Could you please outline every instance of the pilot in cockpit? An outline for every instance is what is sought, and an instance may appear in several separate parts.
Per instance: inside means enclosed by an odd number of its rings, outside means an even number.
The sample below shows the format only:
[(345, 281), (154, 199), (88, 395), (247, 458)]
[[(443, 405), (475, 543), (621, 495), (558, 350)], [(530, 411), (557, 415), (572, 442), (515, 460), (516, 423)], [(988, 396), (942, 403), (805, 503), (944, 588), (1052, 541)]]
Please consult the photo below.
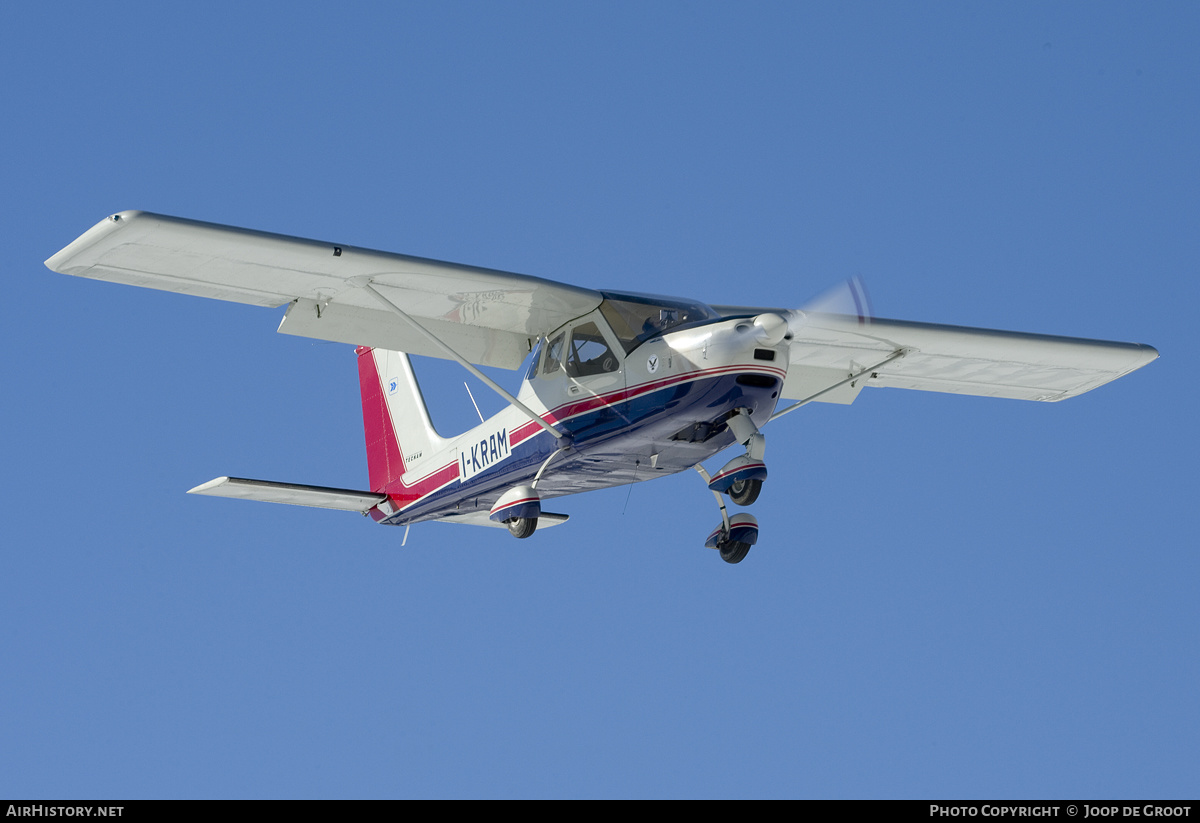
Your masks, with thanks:
[(659, 308), (657, 314), (652, 314), (647, 317), (643, 325), (642, 333), (638, 338), (643, 341), (660, 334), (679, 323), (679, 310), (672, 308)]

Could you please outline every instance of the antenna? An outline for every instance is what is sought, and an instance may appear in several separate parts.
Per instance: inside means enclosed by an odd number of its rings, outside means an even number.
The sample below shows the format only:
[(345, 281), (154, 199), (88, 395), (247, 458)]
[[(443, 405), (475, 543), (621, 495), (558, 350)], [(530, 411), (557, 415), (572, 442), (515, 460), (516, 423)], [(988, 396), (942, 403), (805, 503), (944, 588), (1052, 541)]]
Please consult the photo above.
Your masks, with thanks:
[(486, 422), (476, 402), (470, 389), (468, 384), (464, 380), (464, 386), (478, 415), (481, 422)]

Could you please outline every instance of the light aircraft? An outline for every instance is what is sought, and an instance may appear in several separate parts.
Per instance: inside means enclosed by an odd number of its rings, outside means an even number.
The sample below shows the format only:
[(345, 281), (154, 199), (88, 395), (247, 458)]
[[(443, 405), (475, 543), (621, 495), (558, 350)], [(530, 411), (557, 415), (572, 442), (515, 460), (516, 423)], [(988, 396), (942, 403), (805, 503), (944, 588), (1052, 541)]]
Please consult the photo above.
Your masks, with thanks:
[[(729, 514), (725, 499), (743, 508), (755, 502), (767, 474), (763, 425), (810, 402), (851, 404), (864, 387), (887, 387), (1054, 402), (1078, 395), (1140, 368), (1159, 356), (1151, 346), (869, 318), (862, 310), (847, 314), (706, 304), (687, 299), (585, 289), (541, 278), (135, 211), (110, 215), (45, 262), (56, 272), (273, 308), (286, 307), (278, 332), (356, 345), (369, 475), (368, 491), (222, 477), (193, 488), (191, 493), (355, 511), (395, 527), (430, 520), (507, 528), (519, 539), (569, 519), (541, 508), (551, 498), (696, 469), (717, 501), (721, 520), (705, 542), (728, 563), (739, 563), (758, 539), (758, 523), (747, 513)], [(407, 354), (453, 359), (510, 402), (508, 407), (458, 437), (444, 438), (434, 429)], [(514, 397), (476, 367), (518, 368), (527, 362), (524, 380)], [(701, 463), (735, 443), (745, 449), (713, 474)]]

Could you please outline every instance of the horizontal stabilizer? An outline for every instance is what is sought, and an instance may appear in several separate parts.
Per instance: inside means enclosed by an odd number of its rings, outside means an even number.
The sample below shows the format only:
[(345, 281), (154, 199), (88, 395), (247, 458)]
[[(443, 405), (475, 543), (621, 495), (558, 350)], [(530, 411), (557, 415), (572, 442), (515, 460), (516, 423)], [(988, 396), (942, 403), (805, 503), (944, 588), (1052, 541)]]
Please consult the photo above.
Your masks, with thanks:
[[(495, 528), (507, 528), (507, 524), (491, 520), (487, 510), (456, 514), (438, 519), (434, 522), (449, 523), (458, 523), (468, 525), (483, 526)], [(538, 528), (540, 529), (565, 523), (570, 517), (566, 514), (552, 513), (543, 511), (538, 518)]]
[(226, 477), (220, 477), (191, 489), (188, 493), (330, 509), (364, 512), (387, 499), (385, 495), (368, 492), (325, 487)]

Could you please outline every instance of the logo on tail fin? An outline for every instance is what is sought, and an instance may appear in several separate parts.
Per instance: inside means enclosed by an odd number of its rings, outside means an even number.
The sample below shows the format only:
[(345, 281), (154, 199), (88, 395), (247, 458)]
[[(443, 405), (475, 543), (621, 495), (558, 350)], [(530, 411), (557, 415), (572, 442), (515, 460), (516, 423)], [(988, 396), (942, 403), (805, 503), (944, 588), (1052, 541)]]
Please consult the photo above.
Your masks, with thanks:
[(361, 347), (357, 349), (369, 475), (372, 491), (381, 491), (400, 479), (406, 470), (413, 469), (445, 447), (447, 442), (435, 432), (408, 357), (404, 353)]

